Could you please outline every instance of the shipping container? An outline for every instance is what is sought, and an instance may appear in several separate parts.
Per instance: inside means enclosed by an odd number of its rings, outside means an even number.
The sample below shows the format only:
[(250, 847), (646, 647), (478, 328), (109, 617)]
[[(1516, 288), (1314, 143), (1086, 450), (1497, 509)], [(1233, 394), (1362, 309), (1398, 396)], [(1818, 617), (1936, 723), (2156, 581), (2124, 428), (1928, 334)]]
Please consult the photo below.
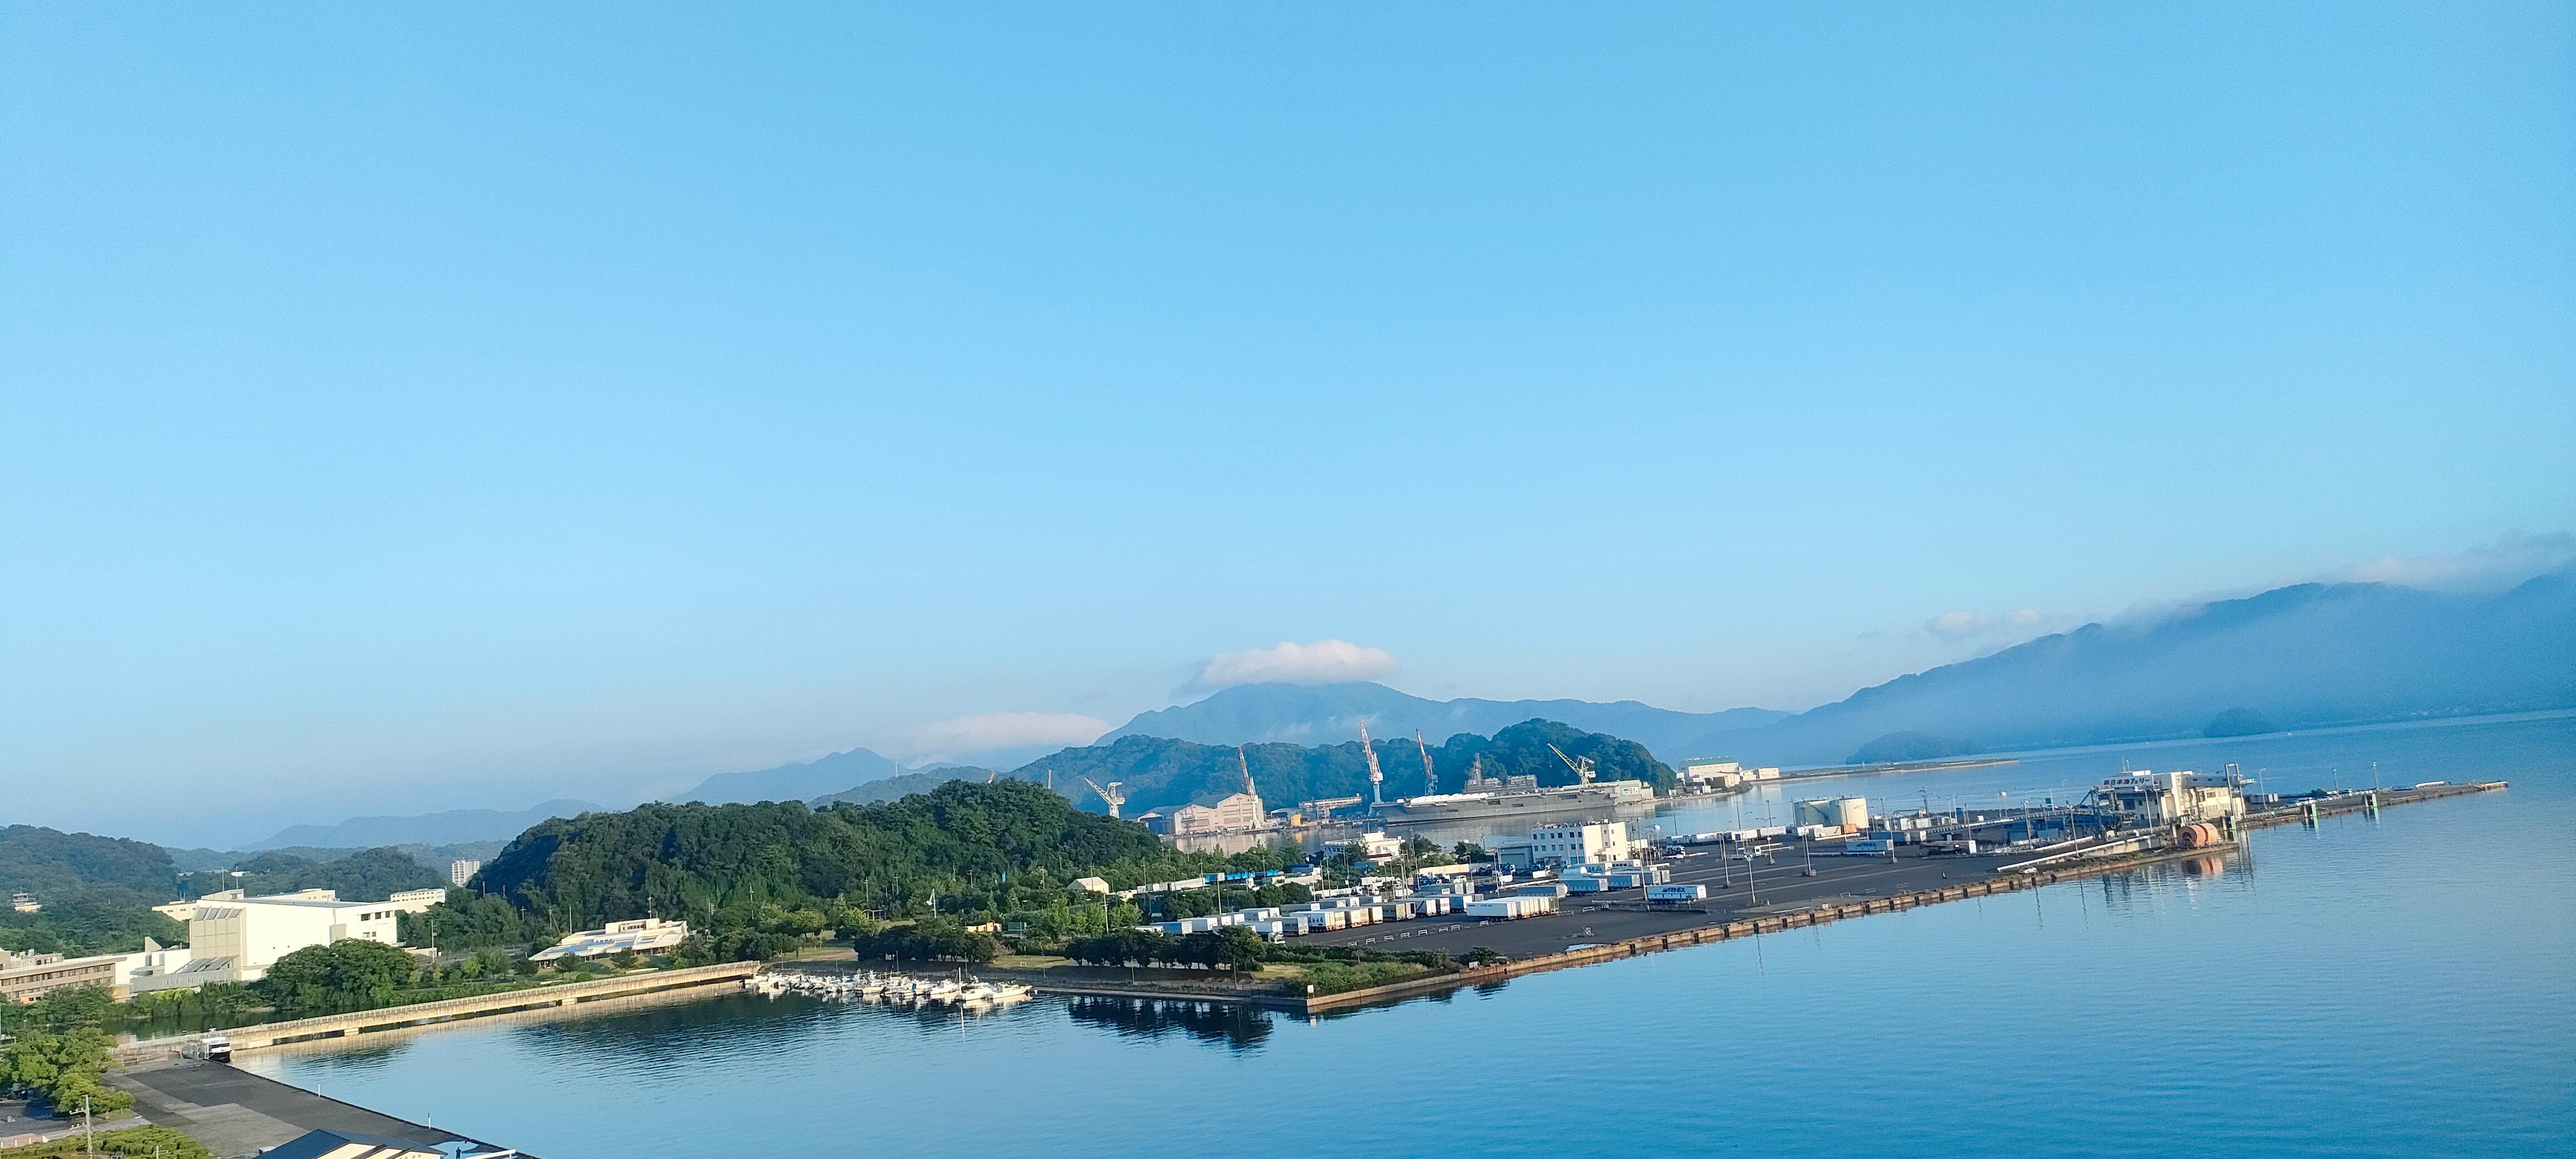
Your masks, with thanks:
[(1657, 884), (1646, 887), (1646, 898), (1653, 902), (1689, 902), (1704, 901), (1707, 895), (1706, 886), (1697, 884)]

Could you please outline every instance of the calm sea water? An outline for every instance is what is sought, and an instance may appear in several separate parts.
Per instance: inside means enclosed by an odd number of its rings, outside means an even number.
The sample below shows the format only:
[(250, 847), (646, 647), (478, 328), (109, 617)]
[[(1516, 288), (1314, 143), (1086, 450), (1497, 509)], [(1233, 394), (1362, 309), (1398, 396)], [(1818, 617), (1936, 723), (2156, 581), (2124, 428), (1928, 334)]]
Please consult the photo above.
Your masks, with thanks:
[[(1239, 1012), (1154, 1014), (1048, 999), (975, 1020), (734, 994), (643, 1011), (439, 1030), (336, 1051), (249, 1056), (245, 1066), (348, 1100), (556, 1158), (733, 1155), (1199, 1156), (1217, 1152), (1415, 1156), (1998, 1154), (2019, 1155), (2564, 1155), (2576, 1150), (2576, 715), (2031, 753), (2013, 767), (1821, 783), (1892, 803), (2044, 796), (2131, 767), (2261, 769), (2275, 791), (2371, 782), (2508, 778), (2512, 790), (2261, 832), (2223, 866), (2171, 867), (1517, 979), (1503, 986), (1317, 1021)], [(1722, 827), (1733, 807), (1704, 805), (1662, 821), (1670, 833)]]

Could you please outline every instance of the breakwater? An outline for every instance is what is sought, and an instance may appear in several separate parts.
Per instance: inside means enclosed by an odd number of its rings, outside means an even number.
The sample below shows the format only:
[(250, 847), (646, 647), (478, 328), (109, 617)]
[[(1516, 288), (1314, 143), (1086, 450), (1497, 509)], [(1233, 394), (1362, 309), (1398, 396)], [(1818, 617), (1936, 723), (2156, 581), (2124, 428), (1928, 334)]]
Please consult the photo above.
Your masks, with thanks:
[[(2146, 865), (2207, 857), (2219, 851), (2211, 848), (2169, 848), (2134, 854), (2005, 873), (1961, 885), (1907, 891), (1864, 901), (1825, 905), (1646, 936), (1404, 980), (1379, 987), (1306, 997), (1302, 1003), (1307, 1014), (1371, 1005), (1446, 990), (1498, 982), (1519, 975), (1594, 964), (1644, 954), (1807, 927), (1852, 918), (2041, 887), (2065, 881), (2125, 871)], [(2491, 781), (2401, 789), (2367, 790), (2289, 803), (2247, 815), (2243, 824), (2248, 828), (2295, 823), (2321, 816), (2377, 810), (2382, 807), (2506, 789), (2506, 781)]]
[[(753, 975), (762, 964), (754, 962), (734, 962), (535, 987), (477, 996), (236, 1027), (217, 1032), (229, 1038), (236, 1053), (311, 1039), (347, 1037), (365, 1033), (530, 1009), (573, 1006), (584, 1002), (732, 982)], [(175, 1057), (183, 1044), (203, 1037), (192, 1034), (130, 1042), (115, 1049), (121, 1062)]]

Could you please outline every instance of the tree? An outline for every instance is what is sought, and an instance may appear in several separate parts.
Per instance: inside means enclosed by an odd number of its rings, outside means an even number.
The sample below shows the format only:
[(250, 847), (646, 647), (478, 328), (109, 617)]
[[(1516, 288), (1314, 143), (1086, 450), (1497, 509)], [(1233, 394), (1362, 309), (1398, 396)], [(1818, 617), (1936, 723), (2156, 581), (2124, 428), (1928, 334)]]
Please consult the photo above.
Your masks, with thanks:
[(85, 1096), (94, 1114), (121, 1110), (131, 1105), (131, 1096), (101, 1082), (99, 1077), (110, 1064), (112, 1041), (106, 1033), (92, 1026), (60, 1033), (30, 1028), (14, 1039), (0, 1056), (0, 1077), (8, 1085), (30, 1088), (43, 1095), (58, 1111), (78, 1111)]
[(390, 1004), (396, 992), (415, 976), (415, 958), (401, 949), (362, 939), (349, 939), (321, 946), (306, 947), (281, 957), (253, 987), (281, 1010), (299, 1012), (369, 1009)]

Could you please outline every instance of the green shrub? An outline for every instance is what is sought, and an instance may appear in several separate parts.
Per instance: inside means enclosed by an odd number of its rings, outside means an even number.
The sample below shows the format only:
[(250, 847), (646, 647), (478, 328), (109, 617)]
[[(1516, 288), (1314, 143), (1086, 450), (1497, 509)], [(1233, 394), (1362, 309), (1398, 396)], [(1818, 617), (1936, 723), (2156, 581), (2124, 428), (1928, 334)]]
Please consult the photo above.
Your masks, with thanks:
[[(160, 1156), (164, 1159), (214, 1159), (212, 1152), (189, 1137), (175, 1130), (158, 1126), (137, 1126), (97, 1132), (94, 1140), (97, 1153), (115, 1155)], [(0, 1159), (53, 1159), (84, 1154), (88, 1143), (80, 1136), (72, 1136), (46, 1143), (0, 1151)]]

